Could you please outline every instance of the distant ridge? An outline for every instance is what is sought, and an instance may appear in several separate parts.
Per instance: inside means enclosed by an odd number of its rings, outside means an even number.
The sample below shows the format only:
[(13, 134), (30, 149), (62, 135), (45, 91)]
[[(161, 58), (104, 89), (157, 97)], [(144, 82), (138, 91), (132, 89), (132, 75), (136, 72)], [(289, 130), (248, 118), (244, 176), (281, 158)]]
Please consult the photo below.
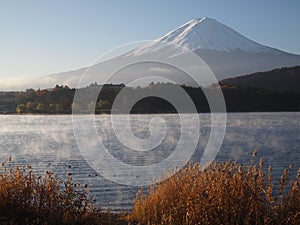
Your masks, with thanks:
[(293, 67), (286, 67), (272, 70), (263, 72), (259, 72), (238, 77), (221, 80), (219, 84), (225, 85), (223, 84), (238, 86), (252, 87), (270, 89), (282, 90), (291, 91), (295, 92), (300, 93), (300, 66)]

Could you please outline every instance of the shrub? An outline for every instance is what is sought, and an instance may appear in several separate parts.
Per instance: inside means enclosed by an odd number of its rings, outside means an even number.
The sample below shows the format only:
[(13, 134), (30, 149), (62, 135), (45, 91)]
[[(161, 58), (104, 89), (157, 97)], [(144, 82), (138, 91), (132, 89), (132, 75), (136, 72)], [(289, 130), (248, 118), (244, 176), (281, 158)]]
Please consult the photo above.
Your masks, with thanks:
[(265, 173), (263, 167), (263, 160), (260, 160), (258, 165), (253, 164), (249, 165), (241, 165), (235, 162), (214, 162), (202, 171), (199, 164), (189, 164), (177, 173), (173, 173), (170, 178), (150, 187), (146, 194), (141, 188), (138, 192), (130, 219), (140, 224), (172, 224), (174, 225), (193, 224), (300, 224), (300, 168), (296, 177), (288, 183), (289, 177), (289, 171), (285, 169), (279, 181), (278, 189), (274, 190), (275, 188), (272, 176), (271, 167)]
[(39, 176), (35, 175), (30, 165), (13, 168), (6, 163), (2, 163), (2, 167), (0, 175), (0, 224), (8, 224), (13, 225), (17, 224), (28, 225), (35, 224), (52, 225), (57, 224), (61, 225), (68, 224), (117, 224), (122, 224), (121, 214), (117, 216), (109, 212), (101, 212), (100, 208), (90, 201), (87, 190), (81, 188), (79, 183), (73, 182), (71, 175), (68, 173), (64, 182), (59, 179), (51, 172), (47, 172)]

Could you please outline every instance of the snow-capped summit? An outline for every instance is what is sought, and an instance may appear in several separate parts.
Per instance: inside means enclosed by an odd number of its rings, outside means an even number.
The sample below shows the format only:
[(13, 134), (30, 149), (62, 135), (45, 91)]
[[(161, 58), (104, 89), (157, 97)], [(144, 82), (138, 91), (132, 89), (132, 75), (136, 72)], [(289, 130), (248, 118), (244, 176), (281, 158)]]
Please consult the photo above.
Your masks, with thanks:
[(168, 33), (162, 37), (157, 40), (161, 41), (165, 41), (177, 45), (184, 47), (192, 51), (199, 49), (215, 50), (228, 52), (232, 51), (239, 50), (247, 52), (277, 52), (276, 50), (262, 45), (248, 39), (237, 32), (231, 28), (221, 23), (214, 19), (206, 17), (202, 17), (204, 18), (193, 19), (174, 30)]
[(168, 33), (154, 41), (131, 52), (127, 56), (137, 56), (142, 57), (148, 54), (155, 54), (158, 56), (170, 55), (169, 49), (162, 47), (161, 43), (168, 43), (177, 47), (172, 56), (175, 56), (186, 50), (192, 51), (204, 60), (219, 80), (226, 78), (262, 71), (270, 70), (276, 68), (300, 65), (300, 56), (292, 54), (273, 48), (260, 44), (245, 37), (233, 29), (221, 23), (214, 19), (206, 17), (191, 20)]
[[(191, 51), (201, 58), (213, 72), (216, 78), (219, 80), (251, 73), (265, 71), (277, 68), (300, 65), (300, 55), (291, 54), (274, 48), (268, 47), (248, 39), (236, 31), (212, 18), (204, 17), (191, 20), (152, 42), (146, 44), (117, 57), (96, 64), (89, 68), (89, 80), (86, 80), (85, 86), (93, 82), (102, 83), (107, 82), (107, 75), (110, 68), (129, 64), (133, 61), (141, 61), (144, 59), (155, 58), (158, 62), (160, 58), (169, 57), (169, 59), (176, 60), (176, 57), (180, 57), (187, 52)], [(35, 80), (33, 87), (50, 87), (59, 84), (64, 84), (72, 87), (76, 86), (87, 68), (82, 68), (75, 71), (71, 71), (45, 76)], [(116, 83), (125, 83), (130, 80), (137, 79), (141, 74), (146, 75), (147, 67), (140, 66), (140, 70), (129, 71), (111, 82)], [(189, 84), (189, 80), (181, 74), (177, 74), (173, 71), (168, 74), (169, 78), (176, 79), (180, 83)], [(163, 68), (154, 68), (154, 64), (149, 73), (155, 72), (160, 74), (153, 74), (160, 76), (163, 72)], [(204, 75), (199, 73), (200, 78)]]

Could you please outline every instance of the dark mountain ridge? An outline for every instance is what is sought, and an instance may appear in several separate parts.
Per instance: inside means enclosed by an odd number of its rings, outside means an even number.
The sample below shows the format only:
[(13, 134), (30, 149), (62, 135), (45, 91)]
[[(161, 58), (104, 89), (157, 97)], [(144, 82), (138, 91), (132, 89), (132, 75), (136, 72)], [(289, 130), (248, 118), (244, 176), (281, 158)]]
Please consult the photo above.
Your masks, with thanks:
[(258, 72), (250, 74), (232, 78), (225, 79), (218, 82), (222, 85), (240, 86), (258, 88), (289, 91), (300, 93), (300, 66), (296, 66), (292, 67), (285, 67), (272, 70), (263, 72)]

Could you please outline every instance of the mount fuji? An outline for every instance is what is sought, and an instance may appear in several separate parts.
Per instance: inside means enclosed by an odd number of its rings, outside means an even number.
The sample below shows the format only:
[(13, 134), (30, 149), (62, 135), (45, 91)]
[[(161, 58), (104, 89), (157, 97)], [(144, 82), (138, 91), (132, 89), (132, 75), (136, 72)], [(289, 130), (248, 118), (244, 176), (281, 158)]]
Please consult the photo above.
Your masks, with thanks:
[[(219, 81), (223, 79), (251, 73), (269, 70), (276, 68), (300, 65), (300, 55), (291, 54), (274, 48), (268, 47), (248, 39), (231, 28), (211, 18), (204, 17), (197, 19), (193, 19), (156, 40), (143, 46), (139, 47), (124, 54), (96, 64), (89, 68), (89, 78), (84, 85), (87, 85), (93, 82), (104, 83), (107, 69), (112, 66), (117, 67), (135, 59), (139, 58), (143, 59), (150, 55), (161, 55), (168, 50), (161, 47), (157, 43), (159, 42), (168, 43), (172, 45), (180, 46), (188, 51), (191, 51), (201, 58), (209, 67)], [(35, 82), (39, 82), (39, 87), (50, 87), (59, 84), (63, 84), (75, 87), (87, 68), (83, 68), (78, 70), (49, 75), (40, 78)], [(127, 74), (124, 72), (123, 76), (116, 78), (113, 82), (125, 83), (132, 79), (132, 76), (139, 77), (138, 71), (134, 76), (135, 71), (128, 69)], [(179, 83), (189, 84), (189, 81), (180, 75), (171, 71), (169, 77), (177, 77)], [(139, 68), (139, 72), (147, 70), (144, 68)], [(159, 68), (161, 72), (166, 68)]]
[(212, 50), (226, 52), (231, 52), (239, 50), (250, 53), (279, 53), (277, 50), (267, 47), (252, 41), (248, 39), (229, 27), (213, 19), (206, 17), (202, 17), (204, 18), (194, 19), (190, 21), (176, 29), (168, 33), (159, 39), (160, 41), (164, 41), (168, 42), (185, 47), (192, 51), (203, 50)]

